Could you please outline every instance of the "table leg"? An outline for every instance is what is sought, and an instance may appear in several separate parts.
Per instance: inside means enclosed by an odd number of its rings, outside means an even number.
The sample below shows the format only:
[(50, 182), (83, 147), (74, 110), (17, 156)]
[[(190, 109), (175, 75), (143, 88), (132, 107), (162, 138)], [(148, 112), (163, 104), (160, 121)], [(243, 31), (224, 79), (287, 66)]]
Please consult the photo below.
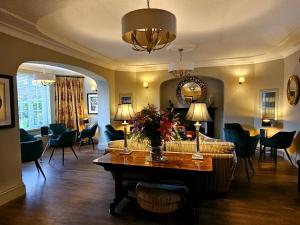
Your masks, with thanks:
[(188, 224), (195, 224), (197, 219), (198, 219), (199, 215), (197, 208), (197, 201), (199, 197), (195, 185), (196, 184), (192, 181), (194, 180), (193, 177), (190, 177), (190, 179), (186, 180), (185, 183), (188, 189), (187, 203), (188, 215)]
[(123, 185), (123, 181), (122, 172), (120, 171), (115, 171), (114, 177), (115, 181), (115, 196), (113, 201), (110, 205), (109, 213), (111, 214), (115, 214), (115, 209), (120, 201), (123, 199), (124, 195)]
[(43, 161), (42, 158), (45, 152), (49, 145), (48, 141), (44, 148), (41, 156), (40, 159), (41, 163)]

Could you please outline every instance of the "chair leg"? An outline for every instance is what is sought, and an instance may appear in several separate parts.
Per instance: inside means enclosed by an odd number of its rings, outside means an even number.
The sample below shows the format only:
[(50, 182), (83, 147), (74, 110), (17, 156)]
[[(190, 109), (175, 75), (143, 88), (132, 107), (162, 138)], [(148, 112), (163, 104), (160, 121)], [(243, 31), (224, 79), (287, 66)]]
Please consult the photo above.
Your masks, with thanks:
[(293, 164), (293, 163), (287, 150), (288, 149), (284, 149), (286, 154), (288, 157), (288, 158), (291, 163), (292, 166)]
[(250, 158), (247, 158), (253, 173), (254, 175), (254, 169), (251, 161)]
[(54, 147), (52, 150), (51, 156), (50, 154), (49, 162), (48, 162), (49, 164), (51, 160), (55, 149)]
[(64, 166), (64, 146), (62, 149), (62, 163)]
[(79, 152), (82, 144), (82, 138), (80, 138), (79, 148)]
[(274, 148), (274, 156), (275, 164), (275, 168), (277, 168), (277, 148)]
[(42, 174), (45, 180), (46, 180), (45, 174), (44, 173), (40, 165), (36, 159), (35, 161), (34, 161), (37, 168), (38, 172), (40, 171)]
[(76, 158), (78, 161), (78, 158), (72, 146), (70, 146), (70, 147)]
[(93, 148), (94, 151), (94, 142), (92, 138), (90, 138)]
[(249, 182), (250, 179), (248, 169), (247, 162), (246, 158), (244, 158), (245, 165), (247, 176)]

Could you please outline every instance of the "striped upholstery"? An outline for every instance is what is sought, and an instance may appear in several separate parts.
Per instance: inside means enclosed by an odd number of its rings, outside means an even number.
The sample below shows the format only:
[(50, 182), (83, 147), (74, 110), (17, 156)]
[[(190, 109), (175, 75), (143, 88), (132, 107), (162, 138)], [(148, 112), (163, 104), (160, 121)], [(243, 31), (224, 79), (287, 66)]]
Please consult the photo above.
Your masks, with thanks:
[[(194, 182), (197, 184), (197, 189), (202, 190), (214, 191), (219, 192), (225, 192), (229, 191), (230, 186), (233, 176), (237, 161), (233, 143), (229, 142), (216, 141), (216, 139), (213, 139), (214, 141), (209, 140), (201, 141), (200, 152), (204, 155), (212, 156), (213, 162), (213, 172), (208, 174), (200, 174), (198, 179)], [(195, 152), (195, 141), (174, 141), (165, 143), (166, 151), (173, 152), (184, 152), (188, 154), (191, 154)], [(138, 142), (130, 140), (129, 139), (128, 144), (129, 149), (136, 150), (142, 150), (140, 151), (148, 150), (147, 142)], [(109, 143), (107, 151), (111, 148), (114, 149), (122, 149), (124, 145), (123, 141), (114, 141)], [(129, 177), (132, 179), (132, 175), (130, 175)], [(123, 176), (126, 178), (126, 175)]]
[(135, 190), (137, 198), (137, 201), (141, 208), (151, 212), (158, 213), (170, 213), (179, 210), (184, 204), (186, 200), (187, 189), (183, 186), (160, 184), (140, 182), (137, 185)]

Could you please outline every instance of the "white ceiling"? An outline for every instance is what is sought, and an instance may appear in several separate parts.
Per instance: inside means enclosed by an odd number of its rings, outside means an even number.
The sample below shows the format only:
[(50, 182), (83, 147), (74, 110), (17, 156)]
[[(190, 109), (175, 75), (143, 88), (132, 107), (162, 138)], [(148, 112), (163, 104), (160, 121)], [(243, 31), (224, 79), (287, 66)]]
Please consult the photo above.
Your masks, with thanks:
[[(173, 44), (192, 44), (196, 46), (195, 50), (184, 54), (184, 59), (193, 61), (196, 65), (201, 66), (235, 64), (250, 63), (270, 60), (284, 57), (289, 53), (298, 49), (300, 45), (300, 0), (294, 0), (154, 0), (150, 0), (151, 7), (169, 10), (177, 16), (177, 38)], [(178, 53), (165, 49), (149, 54), (145, 52), (134, 52), (130, 46), (121, 40), (121, 17), (128, 12), (146, 6), (146, 0), (121, 0), (117, 1), (107, 0), (25, 0), (0, 0), (0, 23), (24, 30), (36, 36), (51, 40), (52, 43), (61, 44), (78, 55), (89, 57), (107, 67), (122, 70), (128, 70), (159, 69), (164, 68), (169, 63), (178, 59)]]

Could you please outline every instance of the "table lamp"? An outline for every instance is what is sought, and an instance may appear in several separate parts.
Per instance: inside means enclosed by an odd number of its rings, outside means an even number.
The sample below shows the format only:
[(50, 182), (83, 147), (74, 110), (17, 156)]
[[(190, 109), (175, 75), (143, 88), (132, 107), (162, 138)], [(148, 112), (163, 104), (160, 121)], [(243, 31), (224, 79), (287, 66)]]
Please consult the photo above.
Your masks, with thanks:
[(185, 119), (192, 121), (196, 121), (194, 125), (196, 129), (196, 152), (192, 155), (192, 159), (203, 159), (203, 155), (200, 152), (200, 147), (199, 132), (201, 125), (200, 121), (201, 122), (205, 122), (213, 120), (210, 117), (205, 103), (191, 103), (187, 114), (186, 115)]
[[(272, 124), (270, 119), (266, 118), (263, 118), (262, 121), (262, 127), (266, 127), (267, 128), (267, 127), (271, 127)], [(268, 134), (268, 130), (266, 129), (264, 129), (265, 131), (265, 137), (268, 137), (267, 132)]]
[(127, 104), (119, 104), (117, 110), (116, 114), (114, 118), (115, 121), (123, 121), (122, 126), (123, 124), (124, 130), (124, 149), (119, 153), (121, 154), (125, 154), (127, 155), (131, 153), (133, 151), (129, 151), (127, 145), (127, 124), (128, 126), (127, 120), (131, 120), (135, 117), (134, 112), (132, 106), (129, 102), (129, 104), (125, 103)]

